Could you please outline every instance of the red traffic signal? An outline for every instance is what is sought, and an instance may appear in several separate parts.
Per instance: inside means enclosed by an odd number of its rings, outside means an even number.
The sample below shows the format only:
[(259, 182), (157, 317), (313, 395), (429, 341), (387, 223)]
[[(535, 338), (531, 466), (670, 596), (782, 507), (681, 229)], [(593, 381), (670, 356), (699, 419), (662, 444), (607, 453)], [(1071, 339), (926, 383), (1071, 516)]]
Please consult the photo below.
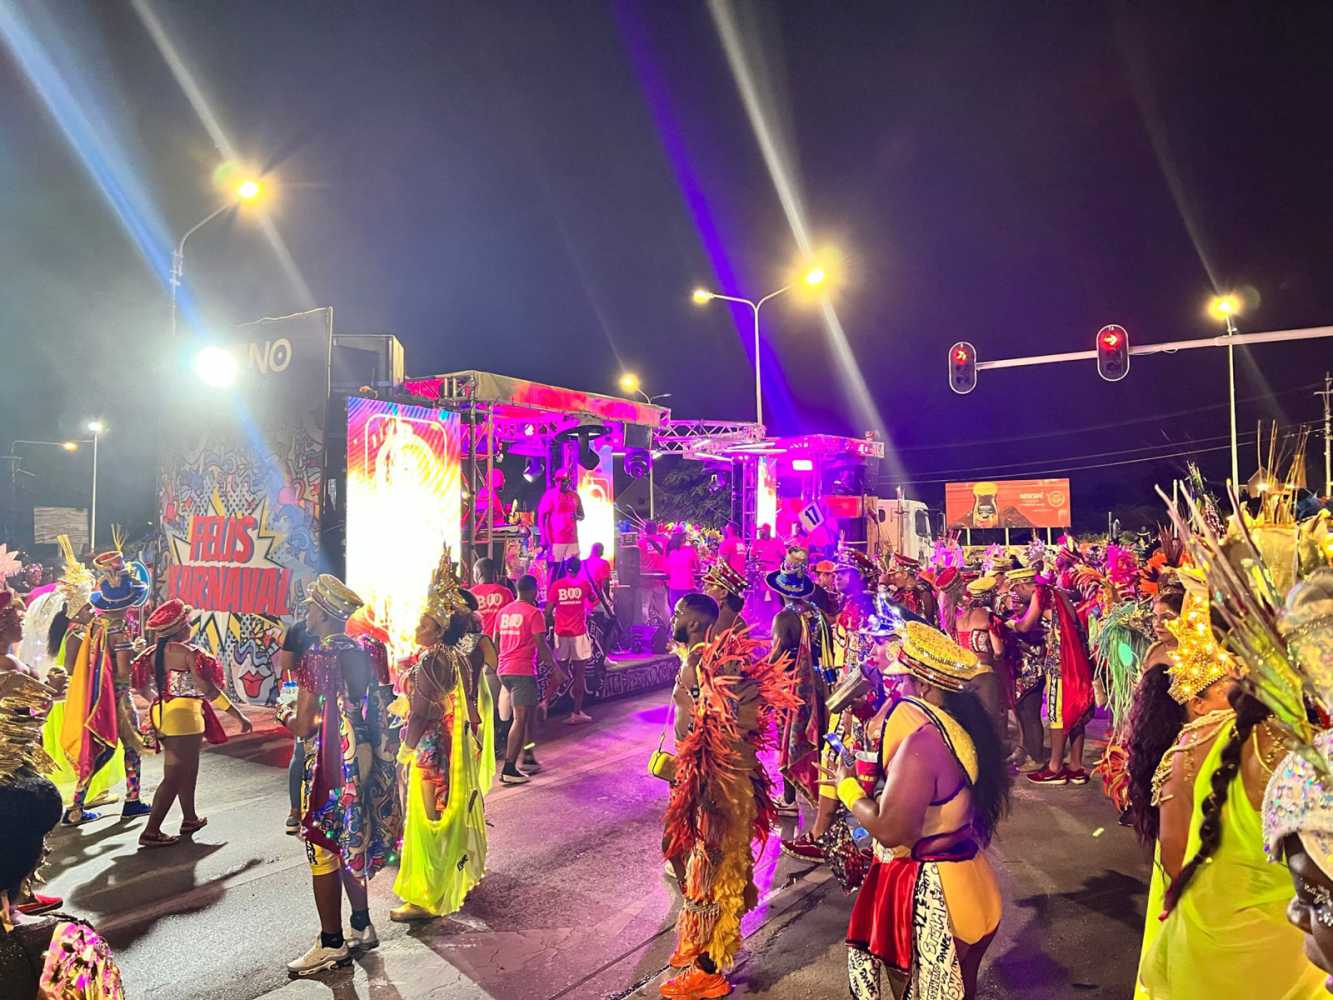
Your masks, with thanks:
[(1096, 353), (1098, 374), (1104, 380), (1114, 382), (1123, 379), (1128, 373), (1130, 365), (1130, 347), (1127, 331), (1121, 326), (1112, 324), (1103, 327), (1098, 332), (1096, 340)]
[(977, 385), (976, 350), (970, 342), (958, 342), (950, 347), (947, 361), (950, 387), (954, 393), (962, 395), (970, 393)]

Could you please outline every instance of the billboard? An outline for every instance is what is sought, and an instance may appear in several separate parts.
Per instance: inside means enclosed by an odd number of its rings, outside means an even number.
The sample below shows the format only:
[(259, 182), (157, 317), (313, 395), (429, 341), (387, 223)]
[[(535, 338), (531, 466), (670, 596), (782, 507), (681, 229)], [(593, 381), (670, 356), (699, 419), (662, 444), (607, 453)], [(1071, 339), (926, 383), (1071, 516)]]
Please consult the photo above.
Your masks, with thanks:
[(1021, 528), (1061, 528), (1071, 526), (1069, 479), (1065, 478), (951, 483), (946, 485), (945, 507), (947, 528), (952, 529)]
[(34, 544), (55, 544), (60, 535), (68, 536), (75, 552), (80, 553), (87, 547), (89, 540), (89, 522), (87, 509), (66, 507), (33, 507), (34, 531)]
[(413, 638), (432, 576), (447, 542), (456, 561), (460, 559), (462, 485), (460, 421), (458, 415), (437, 409), (352, 397), (347, 400), (346, 582), (368, 604), (374, 621), (388, 632), (391, 663), (409, 654), (416, 646)]
[(233, 388), (215, 391), (188, 377), (173, 386), (178, 398), (168, 401), (171, 417), (159, 428), (144, 429), (164, 435), (160, 506), (165, 552), (159, 578), (166, 598), (180, 598), (200, 611), (199, 638), (220, 660), (232, 698), (262, 704), (277, 696), (273, 660), (288, 626), (300, 616), (306, 587), (319, 570), (319, 517), (331, 334), (326, 310), (246, 325), (235, 330), (225, 347), (237, 360), (243, 372)]

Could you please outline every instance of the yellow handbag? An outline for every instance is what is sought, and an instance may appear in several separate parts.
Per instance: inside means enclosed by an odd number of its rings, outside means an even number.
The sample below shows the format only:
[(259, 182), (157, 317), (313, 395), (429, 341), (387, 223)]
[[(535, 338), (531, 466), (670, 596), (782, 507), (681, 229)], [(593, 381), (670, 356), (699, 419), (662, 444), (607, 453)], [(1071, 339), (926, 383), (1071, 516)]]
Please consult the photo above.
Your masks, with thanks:
[(676, 760), (674, 754), (664, 750), (665, 738), (675, 710), (674, 698), (671, 709), (659, 740), (659, 746), (650, 756), (648, 764), (648, 772), (653, 776), (661, 779), (669, 783), (673, 783), (676, 775)]

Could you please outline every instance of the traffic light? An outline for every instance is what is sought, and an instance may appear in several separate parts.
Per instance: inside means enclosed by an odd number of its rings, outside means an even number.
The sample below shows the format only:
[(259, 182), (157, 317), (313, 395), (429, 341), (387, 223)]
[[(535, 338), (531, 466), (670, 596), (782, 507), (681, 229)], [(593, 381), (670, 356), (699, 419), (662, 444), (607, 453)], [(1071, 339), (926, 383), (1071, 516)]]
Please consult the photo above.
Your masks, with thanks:
[(970, 393), (977, 385), (976, 350), (970, 342), (956, 342), (949, 350), (948, 360), (949, 384), (952, 391), (957, 394), (964, 395)]
[(1103, 327), (1098, 332), (1096, 342), (1096, 353), (1098, 373), (1103, 380), (1114, 382), (1123, 379), (1128, 373), (1130, 365), (1130, 350), (1128, 334), (1122, 326), (1112, 324)]

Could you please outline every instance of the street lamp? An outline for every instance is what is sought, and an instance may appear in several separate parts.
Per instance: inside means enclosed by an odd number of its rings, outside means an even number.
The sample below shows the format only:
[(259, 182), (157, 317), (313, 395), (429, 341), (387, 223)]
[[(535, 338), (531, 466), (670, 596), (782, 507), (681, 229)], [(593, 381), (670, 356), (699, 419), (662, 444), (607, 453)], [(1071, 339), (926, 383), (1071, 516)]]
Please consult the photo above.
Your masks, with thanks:
[[(632, 373), (627, 372), (621, 375), (619, 382), (621, 389), (628, 394), (636, 394), (640, 396), (650, 405), (655, 405), (658, 401), (671, 398), (671, 393), (650, 395), (642, 389), (639, 377)], [(654, 456), (650, 435), (649, 454), (648, 483), (649, 519), (653, 519), (655, 515)]]
[(100, 437), (106, 430), (106, 425), (101, 419), (89, 421), (85, 428), (92, 434), (92, 476), (90, 518), (89, 548), (95, 555), (97, 486), (98, 456)]
[[(757, 301), (741, 297), (722, 294), (701, 288), (695, 289), (691, 297), (696, 304), (703, 305), (718, 300), (748, 305), (753, 312), (754, 330), (756, 423), (763, 426), (763, 412), (761, 378), (760, 345), (760, 310), (765, 303), (787, 292), (794, 286), (794, 282), (770, 293)], [(818, 287), (827, 281), (827, 272), (821, 267), (815, 266), (808, 269), (801, 278), (801, 283), (809, 287)]]
[(173, 250), (170, 280), (171, 294), (171, 334), (174, 341), (177, 330), (177, 302), (178, 290), (183, 277), (184, 248), (187, 241), (191, 235), (221, 215), (243, 203), (254, 202), (263, 192), (263, 185), (258, 179), (246, 179), (233, 188), (233, 198), (220, 205), (216, 209), (185, 232)]
[[(1228, 365), (1230, 428), (1231, 481), (1239, 491), (1236, 398), (1234, 368), (1234, 345), (1228, 343), (1227, 349)], [(1224, 322), (1228, 337), (1234, 336), (1236, 332), (1235, 317), (1241, 312), (1242, 304), (1239, 296), (1233, 292), (1212, 297), (1208, 304), (1208, 312), (1214, 319)]]

